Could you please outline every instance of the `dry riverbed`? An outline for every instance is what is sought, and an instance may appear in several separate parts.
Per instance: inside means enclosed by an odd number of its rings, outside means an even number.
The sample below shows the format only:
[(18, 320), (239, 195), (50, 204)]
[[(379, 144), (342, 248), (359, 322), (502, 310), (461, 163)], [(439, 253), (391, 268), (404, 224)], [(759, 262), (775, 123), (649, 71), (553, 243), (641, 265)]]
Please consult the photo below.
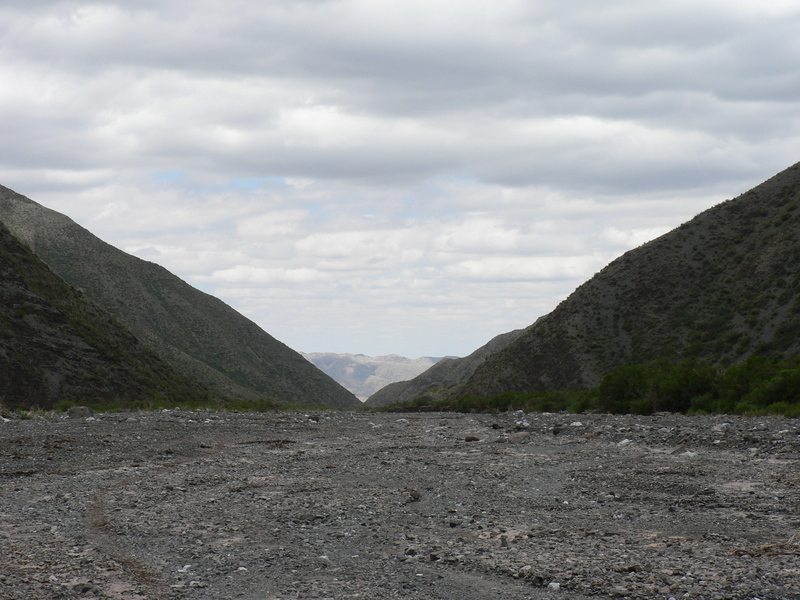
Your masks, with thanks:
[(493, 415), (345, 413), (341, 412), (246, 414), (167, 411), (155, 413), (109, 413), (87, 418), (13, 419), (0, 421), (0, 598), (27, 600), (65, 598), (162, 599), (478, 599), (687, 598), (710, 599), (800, 599), (800, 421), (778, 418), (505, 414)]

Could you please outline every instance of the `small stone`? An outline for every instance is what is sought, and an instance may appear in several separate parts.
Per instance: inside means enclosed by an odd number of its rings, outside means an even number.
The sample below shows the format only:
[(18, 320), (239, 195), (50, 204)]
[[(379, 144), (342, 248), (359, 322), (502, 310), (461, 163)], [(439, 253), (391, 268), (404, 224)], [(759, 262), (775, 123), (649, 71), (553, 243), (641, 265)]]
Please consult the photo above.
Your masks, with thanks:
[(472, 435), (471, 435), (469, 435), (465, 437), (464, 441), (467, 442), (476, 442), (481, 440), (476, 436)]
[(531, 438), (530, 432), (525, 431), (521, 431), (523, 432), (518, 432), (513, 434), (509, 436), (508, 441), (511, 443), (519, 444), (528, 442)]
[(516, 577), (516, 578), (521, 579), (523, 579), (527, 577), (530, 573), (532, 569), (532, 565), (525, 565), (517, 572)]
[(408, 488), (409, 496), (410, 494), (411, 501), (418, 501), (421, 497), (421, 493), (417, 490), (412, 488)]
[(560, 590), (560, 583), (556, 582), (550, 582), (547, 587), (548, 592), (559, 592)]
[(92, 594), (94, 595), (102, 593), (102, 590), (97, 586), (93, 584), (89, 583), (79, 583), (72, 586), (72, 591), (81, 594)]

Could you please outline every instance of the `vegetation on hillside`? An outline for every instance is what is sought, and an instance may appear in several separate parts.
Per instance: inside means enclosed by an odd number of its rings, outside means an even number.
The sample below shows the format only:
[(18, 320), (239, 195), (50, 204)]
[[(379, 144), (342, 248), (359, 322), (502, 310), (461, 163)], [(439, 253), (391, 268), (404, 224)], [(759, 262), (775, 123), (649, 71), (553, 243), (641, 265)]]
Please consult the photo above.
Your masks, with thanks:
[(666, 234), (622, 255), (578, 288), (557, 307), (510, 342), (483, 354), (471, 369), (463, 368), (464, 358), (447, 365), (448, 370), (429, 371), (410, 381), (379, 393), (383, 405), (427, 395), (435, 399), (484, 398), (521, 390), (529, 394), (598, 387), (605, 376), (626, 365), (693, 358), (723, 368), (759, 355), (780, 360), (800, 353), (800, 162), (744, 194), (713, 207)]
[(85, 299), (82, 294), (56, 275), (35, 255), (0, 225), (0, 402), (11, 408), (51, 408), (57, 403), (99, 404), (121, 406), (133, 402), (211, 402), (214, 398), (208, 389), (178, 373), (139, 343), (137, 339), (109, 315)]
[(14, 236), (26, 244), (48, 267), (133, 334), (140, 344), (182, 376), (201, 384), (219, 396), (245, 398), (257, 403), (265, 398), (288, 405), (303, 403), (332, 407), (357, 407), (361, 405), (356, 397), (296, 352), (274, 338), (254, 323), (220, 300), (193, 287), (159, 265), (139, 259), (107, 244), (68, 218), (0, 185), (0, 219)]
[(395, 411), (419, 411), (492, 412), (510, 410), (541, 412), (563, 411), (650, 414), (657, 412), (751, 414), (777, 414), (792, 417), (800, 417), (800, 355), (779, 359), (753, 355), (738, 364), (727, 367), (714, 366), (695, 358), (677, 362), (661, 359), (645, 364), (623, 366), (605, 376), (599, 386), (587, 389), (554, 391), (537, 393), (507, 392), (490, 397), (468, 396), (439, 400), (426, 396), (384, 408)]

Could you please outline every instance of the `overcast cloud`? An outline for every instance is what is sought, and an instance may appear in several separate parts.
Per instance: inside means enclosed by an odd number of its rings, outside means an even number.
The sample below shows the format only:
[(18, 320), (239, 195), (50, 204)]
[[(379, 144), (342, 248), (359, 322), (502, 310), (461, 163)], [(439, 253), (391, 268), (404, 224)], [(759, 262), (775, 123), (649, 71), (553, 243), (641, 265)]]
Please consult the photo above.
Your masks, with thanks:
[(493, 2), (345, 0), (228, 1), (204, 0), (57, 1), (5, 0), (0, 8), (0, 183), (71, 217), (117, 247), (163, 265), (192, 284), (221, 298), (296, 350), (407, 355), (464, 355), (500, 333), (530, 324), (615, 257), (800, 161), (800, 1), (700, 0), (653, 3), (619, 1)]

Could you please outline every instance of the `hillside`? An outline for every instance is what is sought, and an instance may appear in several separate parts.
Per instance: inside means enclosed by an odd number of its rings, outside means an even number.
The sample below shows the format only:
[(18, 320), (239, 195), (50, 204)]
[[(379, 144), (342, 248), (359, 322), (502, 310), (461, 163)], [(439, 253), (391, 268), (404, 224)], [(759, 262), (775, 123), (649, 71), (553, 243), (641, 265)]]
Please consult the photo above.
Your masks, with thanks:
[(118, 404), (123, 405), (155, 399), (177, 403), (189, 400), (199, 401), (212, 398), (208, 390), (178, 373), (141, 344), (109, 315), (85, 299), (81, 293), (69, 286), (0, 223), (0, 403), (9, 409), (38, 407), (47, 409), (59, 402)]
[(431, 357), (424, 357), (413, 359), (394, 354), (373, 357), (361, 354), (335, 353), (301, 353), (304, 357), (347, 389), (354, 393), (360, 400), (365, 400), (380, 389), (394, 382), (412, 379), (442, 359)]
[(697, 357), (713, 364), (734, 364), (755, 353), (781, 358), (800, 351), (800, 164), (796, 164), (742, 195), (710, 209), (672, 231), (619, 257), (571, 294), (553, 312), (540, 319), (513, 342), (490, 354), (472, 373), (456, 382), (441, 380), (431, 382), (429, 372), (420, 376), (437, 399), (463, 394), (488, 396), (510, 391), (539, 391), (596, 386), (604, 375), (625, 364), (642, 363), (661, 357), (674, 358)]
[(522, 334), (525, 330), (516, 330), (495, 337), (489, 342), (466, 357), (456, 359), (444, 358), (418, 376), (412, 379), (398, 381), (389, 384), (373, 393), (365, 402), (365, 406), (374, 407), (384, 406), (395, 403), (408, 401), (421, 396), (428, 396), (437, 397), (440, 391), (468, 379), (489, 356), (510, 344)]
[(14, 235), (28, 245), (51, 269), (126, 326), (143, 344), (179, 371), (224, 395), (249, 399), (263, 398), (280, 402), (337, 407), (360, 406), (357, 398), (292, 350), (265, 332), (255, 324), (218, 299), (194, 288), (160, 266), (127, 254), (104, 242), (60, 213), (50, 210), (0, 185), (0, 219)]

